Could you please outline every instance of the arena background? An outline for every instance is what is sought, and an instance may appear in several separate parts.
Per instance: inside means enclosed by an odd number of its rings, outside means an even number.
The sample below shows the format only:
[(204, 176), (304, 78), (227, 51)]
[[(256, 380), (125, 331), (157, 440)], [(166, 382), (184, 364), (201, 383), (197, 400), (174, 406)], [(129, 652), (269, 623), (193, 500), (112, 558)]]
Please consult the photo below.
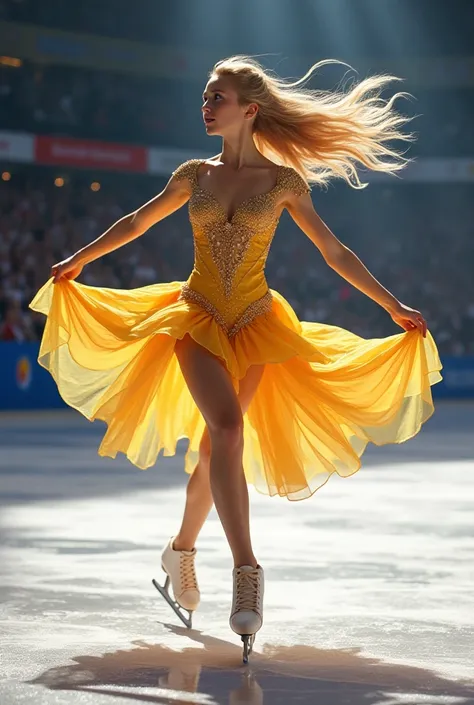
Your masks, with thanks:
[[(442, 21), (441, 2), (291, 2), (256, 3), (251, 15), (236, 10), (237, 4), (164, 5), (139, 0), (133, 12), (125, 1), (77, 3), (14, 0), (1, 3), (0, 40), (0, 152), (2, 181), (0, 208), (0, 332), (1, 348), (0, 383), (2, 408), (46, 408), (61, 405), (51, 379), (34, 363), (45, 317), (28, 309), (28, 301), (49, 276), (50, 267), (98, 235), (116, 219), (160, 191), (175, 166), (188, 157), (213, 155), (220, 147), (219, 139), (210, 139), (202, 128), (200, 98), (208, 70), (218, 58), (235, 53), (259, 53), (265, 64), (286, 76), (300, 76), (319, 58), (339, 58), (355, 68), (326, 66), (309, 86), (329, 88), (375, 72), (393, 73), (405, 80), (392, 88), (413, 94), (413, 99), (399, 99), (397, 107), (406, 114), (419, 116), (406, 127), (419, 135), (407, 154), (417, 161), (395, 177), (361, 172), (371, 186), (356, 192), (340, 180), (313, 194), (316, 209), (340, 239), (357, 252), (377, 278), (402, 301), (421, 310), (438, 345), (444, 366), (444, 381), (433, 389), (434, 397), (474, 396), (474, 162), (472, 34), (461, 10), (470, 3), (454, 3), (448, 25)], [(327, 267), (314, 247), (285, 213), (278, 230), (267, 267), (268, 283), (290, 300), (300, 318), (339, 325), (369, 338), (400, 332), (386, 312)], [(186, 279), (192, 267), (192, 238), (185, 208), (156, 225), (145, 236), (85, 268), (79, 282), (128, 288), (160, 281)]]
[[(467, 682), (474, 660), (472, 614), (474, 403), (474, 9), (471, 0), (202, 0), (198, 2), (149, 0), (0, 0), (0, 465), (2, 520), (2, 620), (8, 677), (0, 687), (5, 702), (111, 702), (111, 698), (172, 702), (155, 691), (154, 669), (168, 666), (168, 688), (189, 693), (175, 702), (261, 703), (268, 687), (268, 703), (293, 702), (289, 688), (299, 703), (474, 703)], [(392, 73), (405, 79), (387, 91), (409, 91), (415, 98), (396, 103), (402, 113), (419, 116), (407, 127), (419, 136), (406, 155), (417, 160), (397, 177), (360, 172), (369, 187), (357, 192), (340, 180), (312, 192), (315, 208), (334, 233), (360, 256), (371, 272), (403, 302), (422, 311), (440, 351), (444, 381), (432, 388), (437, 410), (419, 437), (400, 448), (369, 449), (364, 457), (367, 473), (322, 490), (319, 504), (291, 507), (252, 497), (261, 550), (284, 542), (306, 517), (298, 545), (313, 541), (316, 568), (326, 562), (334, 581), (325, 588), (309, 575), (308, 559), (291, 547), (293, 561), (284, 575), (281, 555), (268, 563), (270, 581), (267, 635), (275, 646), (266, 652), (259, 689), (247, 679), (237, 688), (219, 672), (201, 682), (202, 700), (190, 698), (191, 687), (177, 687), (217, 666), (226, 668), (239, 651), (226, 651), (228, 584), (215, 592), (215, 573), (228, 558), (215, 512), (203, 534), (208, 549), (217, 535), (222, 544), (220, 558), (201, 570), (207, 597), (204, 632), (217, 631), (221, 639), (193, 635), (204, 649), (188, 649), (188, 672), (167, 648), (181, 648), (187, 638), (174, 627), (174, 642), (162, 647), (144, 647), (151, 552), (154, 560), (180, 509), (183, 493), (182, 457), (160, 460), (153, 472), (139, 473), (123, 459), (103, 460), (95, 454), (103, 429), (65, 408), (50, 377), (36, 362), (45, 317), (28, 309), (28, 302), (50, 275), (50, 267), (96, 237), (123, 214), (139, 206), (162, 189), (176, 165), (189, 158), (217, 154), (221, 140), (207, 137), (201, 121), (201, 93), (214, 61), (235, 53), (252, 53), (282, 76), (298, 78), (320, 58), (337, 58), (355, 67), (327, 66), (311, 80), (310, 87), (333, 88), (374, 73)], [(309, 240), (284, 213), (271, 250), (266, 271), (269, 284), (287, 298), (301, 319), (325, 322), (374, 338), (401, 332), (385, 311), (331, 270)], [(125, 288), (187, 278), (193, 263), (192, 235), (185, 206), (128, 245), (86, 266), (78, 280), (91, 285)], [(324, 621), (306, 622), (317, 593), (325, 606)], [(91, 575), (77, 568), (82, 552), (95, 561)], [(43, 687), (68, 691), (61, 701)], [(348, 527), (348, 532), (331, 533), (329, 526)], [(389, 568), (375, 588), (381, 564)], [(294, 572), (296, 587), (285, 582)], [(264, 523), (274, 515), (273, 531)], [(162, 618), (172, 618), (160, 604)]]

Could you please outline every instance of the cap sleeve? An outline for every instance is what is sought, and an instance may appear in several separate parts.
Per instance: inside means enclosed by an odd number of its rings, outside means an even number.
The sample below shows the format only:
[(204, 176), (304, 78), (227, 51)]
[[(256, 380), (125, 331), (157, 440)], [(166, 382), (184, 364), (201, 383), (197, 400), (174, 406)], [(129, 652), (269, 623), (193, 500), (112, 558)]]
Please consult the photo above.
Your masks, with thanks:
[(290, 191), (298, 196), (311, 192), (311, 188), (309, 185), (296, 170), (291, 167), (287, 167), (284, 171), (282, 177), (282, 186), (284, 190)]
[(196, 174), (197, 167), (200, 161), (196, 159), (192, 159), (185, 162), (180, 165), (172, 172), (172, 175), (176, 180), (189, 179), (193, 184)]

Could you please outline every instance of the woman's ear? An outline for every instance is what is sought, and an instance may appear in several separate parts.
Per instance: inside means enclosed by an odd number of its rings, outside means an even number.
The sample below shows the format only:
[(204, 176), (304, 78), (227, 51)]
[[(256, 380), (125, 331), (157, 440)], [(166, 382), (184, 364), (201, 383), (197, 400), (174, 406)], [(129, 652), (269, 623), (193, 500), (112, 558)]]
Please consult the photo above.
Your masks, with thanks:
[(256, 116), (258, 112), (258, 105), (254, 103), (255, 104), (251, 104), (248, 106), (244, 116), (247, 119), (251, 119), (255, 117), (257, 117)]

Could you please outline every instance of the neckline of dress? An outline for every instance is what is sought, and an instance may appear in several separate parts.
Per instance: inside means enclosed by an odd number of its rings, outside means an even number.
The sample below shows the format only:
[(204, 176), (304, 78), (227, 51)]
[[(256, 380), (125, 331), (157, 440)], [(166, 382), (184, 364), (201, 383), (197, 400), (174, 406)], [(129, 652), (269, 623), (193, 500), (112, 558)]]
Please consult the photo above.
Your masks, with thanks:
[(270, 196), (278, 187), (280, 179), (280, 172), (282, 165), (277, 165), (276, 174), (276, 181), (274, 186), (269, 190), (265, 192), (251, 196), (240, 202), (235, 209), (230, 220), (228, 214), (213, 192), (207, 188), (201, 186), (198, 181), (197, 171), (200, 165), (205, 163), (207, 160), (199, 160), (194, 173), (194, 179), (196, 187), (201, 191), (211, 196), (211, 197), (220, 209), (225, 218), (225, 225), (227, 226), (232, 225), (236, 215), (241, 208), (246, 205), (254, 199), (257, 198)]

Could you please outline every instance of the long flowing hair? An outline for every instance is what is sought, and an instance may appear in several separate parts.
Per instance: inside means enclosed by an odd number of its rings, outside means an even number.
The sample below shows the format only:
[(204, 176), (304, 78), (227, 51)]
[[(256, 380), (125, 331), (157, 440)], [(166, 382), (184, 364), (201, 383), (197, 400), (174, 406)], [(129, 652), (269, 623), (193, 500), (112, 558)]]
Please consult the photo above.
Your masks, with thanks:
[(401, 133), (400, 127), (414, 118), (397, 113), (392, 106), (398, 97), (412, 97), (410, 93), (398, 92), (387, 101), (380, 97), (380, 93), (389, 82), (404, 80), (389, 74), (378, 74), (370, 76), (352, 85), (349, 91), (335, 90), (315, 90), (301, 87), (321, 66), (334, 63), (352, 67), (336, 59), (322, 60), (312, 66), (302, 78), (292, 84), (273, 74), (250, 55), (236, 55), (216, 62), (208, 77), (231, 76), (241, 105), (258, 103), (259, 109), (253, 124), (254, 143), (260, 152), (278, 163), (294, 167), (308, 182), (324, 186), (333, 178), (343, 178), (354, 188), (361, 189), (369, 185), (360, 181), (354, 162), (358, 162), (368, 169), (392, 174), (406, 167), (413, 159), (405, 158), (402, 153), (384, 143), (390, 140), (416, 141), (415, 133)]

